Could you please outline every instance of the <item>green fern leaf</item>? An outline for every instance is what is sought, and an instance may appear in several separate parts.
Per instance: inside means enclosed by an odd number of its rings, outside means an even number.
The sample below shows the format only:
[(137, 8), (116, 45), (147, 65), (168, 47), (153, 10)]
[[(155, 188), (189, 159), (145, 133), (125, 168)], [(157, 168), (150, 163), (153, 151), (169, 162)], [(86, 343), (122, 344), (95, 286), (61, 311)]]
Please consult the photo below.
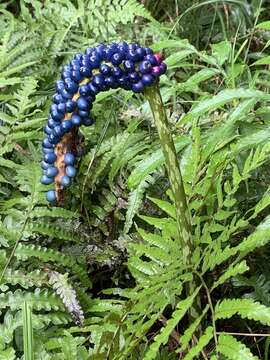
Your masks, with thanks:
[[(130, 189), (134, 188), (145, 179), (148, 175), (152, 174), (155, 170), (164, 164), (164, 156), (162, 150), (158, 149), (146, 158), (140, 161), (130, 175), (127, 182)], [(186, 136), (180, 135), (182, 136), (175, 137), (174, 141), (177, 152), (180, 152), (183, 148), (189, 144), (190, 140)]]
[(228, 270), (223, 274), (220, 277), (217, 281), (215, 281), (212, 287), (212, 289), (213, 289), (221, 285), (231, 277), (233, 277), (237, 275), (242, 274), (250, 269), (249, 268), (247, 265), (245, 260), (234, 266), (229, 266)]
[(40, 246), (19, 244), (15, 252), (16, 258), (24, 261), (32, 257), (38, 257), (41, 261), (45, 262), (52, 262), (61, 266), (67, 267), (79, 277), (82, 283), (86, 288), (91, 287), (91, 282), (88, 275), (87, 271), (81, 266), (77, 264), (75, 259), (72, 257), (64, 254), (55, 250), (44, 248)]
[(209, 326), (210, 327), (207, 327), (204, 333), (199, 339), (197, 344), (189, 350), (188, 354), (185, 356), (183, 360), (191, 360), (199, 354), (203, 349), (210, 341), (213, 337), (213, 327)]
[(144, 180), (140, 182), (136, 188), (132, 191), (130, 193), (128, 198), (128, 202), (126, 216), (124, 227), (124, 233), (127, 234), (130, 229), (131, 228), (134, 216), (138, 213), (139, 207), (141, 206), (143, 199), (144, 194), (147, 188), (151, 185), (153, 185), (155, 180), (152, 176), (148, 175)]
[(38, 217), (36, 218), (44, 217), (57, 218), (70, 219), (79, 218), (79, 214), (70, 210), (64, 209), (65, 208), (55, 207), (48, 208), (42, 207), (35, 207), (35, 209), (30, 214), (32, 218)]
[(31, 272), (26, 273), (20, 270), (16, 270), (8, 269), (5, 272), (4, 276), (3, 283), (8, 284), (17, 285), (17, 284), (26, 289), (27, 289), (34, 286), (39, 287), (48, 283), (48, 281), (47, 274), (39, 270), (35, 270)]
[(156, 204), (159, 208), (165, 212), (171, 217), (174, 219), (176, 219), (176, 213), (175, 206), (167, 201), (162, 200), (150, 197), (148, 197), (152, 202)]
[(49, 274), (49, 282), (53, 288), (60, 297), (69, 313), (71, 314), (74, 319), (76, 324), (82, 325), (84, 321), (84, 315), (81, 307), (76, 297), (76, 293), (75, 291), (68, 282), (68, 274), (61, 274), (55, 271), (51, 271)]
[(215, 310), (215, 320), (230, 318), (235, 315), (239, 315), (241, 318), (253, 320), (261, 322), (261, 323), (270, 326), (270, 308), (263, 305), (250, 299), (225, 299), (216, 305)]
[(203, 318), (207, 312), (209, 308), (209, 306), (206, 306), (201, 315), (195, 319), (185, 331), (183, 335), (181, 336), (179, 341), (181, 345), (181, 347), (176, 351), (179, 353), (180, 353), (186, 350), (190, 341), (192, 340), (192, 337), (195, 332), (197, 328), (200, 324)]
[(197, 291), (196, 289), (193, 294), (184, 300), (181, 301), (177, 304), (176, 309), (173, 313), (171, 318), (167, 321), (166, 325), (162, 328), (159, 334), (154, 338), (154, 342), (150, 345), (149, 349), (144, 357), (144, 360), (155, 360), (159, 349), (162, 344), (164, 345), (167, 344), (169, 337), (171, 333), (185, 314), (190, 307), (191, 307), (195, 297), (197, 296), (199, 289), (198, 287)]
[(218, 340), (218, 345), (216, 349), (217, 352), (223, 354), (227, 359), (232, 360), (259, 360), (258, 357), (253, 355), (249, 349), (242, 343), (238, 341), (232, 336), (228, 334), (224, 333), (223, 333), (219, 335)]
[(48, 224), (40, 222), (40, 223), (36, 222), (32, 222), (27, 225), (27, 230), (32, 233), (36, 233), (54, 238), (56, 238), (72, 242), (76, 241), (76, 239), (74, 235), (69, 231), (52, 224)]
[(28, 292), (22, 291), (18, 289), (14, 293), (12, 292), (4, 293), (0, 294), (0, 308), (3, 309), (8, 307), (13, 310), (21, 309), (24, 301), (27, 301), (32, 308), (36, 310), (44, 310), (48, 311), (53, 310), (60, 310), (64, 311), (64, 306), (60, 299), (53, 293), (52, 293), (47, 290), (41, 290), (37, 287), (34, 292)]

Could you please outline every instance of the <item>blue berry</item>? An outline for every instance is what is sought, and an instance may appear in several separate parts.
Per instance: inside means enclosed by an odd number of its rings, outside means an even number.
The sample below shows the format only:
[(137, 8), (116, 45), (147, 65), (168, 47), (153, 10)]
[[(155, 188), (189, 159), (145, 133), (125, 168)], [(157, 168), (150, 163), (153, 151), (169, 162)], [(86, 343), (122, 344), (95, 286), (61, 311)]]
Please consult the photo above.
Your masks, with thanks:
[(57, 109), (59, 113), (61, 113), (65, 114), (66, 110), (66, 105), (63, 101), (63, 103), (58, 104)]
[(92, 73), (90, 66), (90, 63), (89, 66), (85, 66), (85, 65), (80, 68), (80, 75), (83, 77), (89, 77), (93, 74)]
[(89, 113), (89, 111), (80, 110), (79, 109), (78, 114), (81, 118), (85, 118), (88, 117)]
[(97, 74), (93, 77), (92, 81), (93, 85), (97, 87), (98, 88), (102, 88), (102, 87), (104, 83), (104, 76), (101, 74)]
[(129, 45), (128, 43), (127, 49), (128, 51), (133, 50), (131, 51), (135, 51), (138, 46), (138, 45), (134, 43), (130, 43)]
[(88, 82), (88, 87), (90, 94), (94, 95), (98, 94), (99, 90), (96, 86), (95, 87), (91, 81), (89, 84)]
[(55, 162), (56, 158), (56, 157), (55, 153), (47, 153), (49, 154), (45, 154), (44, 157), (45, 162), (49, 163), (51, 164)]
[(75, 60), (80, 62), (82, 59), (82, 54), (78, 53), (76, 55), (75, 53), (74, 60)]
[(129, 82), (128, 76), (124, 75), (122, 76), (117, 79), (118, 83), (120, 86), (124, 86), (128, 84)]
[(100, 72), (104, 75), (109, 75), (111, 73), (111, 69), (110, 66), (109, 66), (106, 64), (101, 64), (99, 68)]
[(100, 60), (98, 56), (94, 54), (93, 54), (89, 57), (89, 61), (92, 68), (98, 68), (100, 63)]
[(145, 56), (145, 60), (149, 61), (151, 64), (151, 65), (155, 66), (159, 65), (158, 64), (157, 60), (154, 55), (149, 54)]
[(55, 127), (53, 131), (53, 134), (57, 137), (62, 137), (64, 135), (61, 125), (59, 125)]
[(75, 71), (79, 71), (81, 66), (82, 65), (75, 64), (71, 66), (71, 74), (72, 76), (72, 72)]
[(69, 113), (73, 112), (75, 110), (76, 106), (76, 102), (72, 100), (68, 100), (66, 103), (66, 111)]
[(48, 163), (43, 160), (41, 163), (41, 166), (43, 170), (46, 170), (52, 165)]
[(46, 170), (46, 176), (50, 178), (54, 178), (58, 173), (58, 169), (54, 166), (50, 167)]
[(54, 133), (53, 133), (49, 135), (49, 139), (52, 144), (56, 144), (60, 141), (61, 137), (59, 136)]
[(160, 74), (165, 74), (165, 73), (167, 69), (167, 65), (163, 62), (159, 65), (160, 70)]
[(56, 83), (56, 87), (55, 85), (56, 91), (58, 91), (59, 92), (65, 88), (64, 82), (62, 80), (58, 80)]
[(152, 67), (150, 62), (146, 60), (145, 60), (141, 62), (138, 67), (138, 70), (143, 74), (147, 73), (151, 71)]
[(129, 71), (129, 72), (134, 70), (135, 69), (135, 65), (133, 61), (129, 60), (125, 60), (123, 64), (125, 69), (125, 70)]
[(140, 81), (132, 85), (132, 91), (136, 93), (142, 92), (144, 88), (144, 85), (142, 81)]
[(64, 161), (66, 165), (73, 165), (75, 161), (75, 156), (71, 153), (66, 153), (64, 157)]
[(123, 42), (122, 42), (118, 44), (118, 51), (124, 58), (124, 56), (126, 53), (128, 49), (128, 47), (127, 43)]
[(77, 60), (77, 59), (72, 59), (70, 62), (70, 64), (72, 67), (76, 66), (80, 66), (80, 61)]
[(96, 49), (96, 52), (100, 58), (103, 58), (105, 49), (106, 49), (106, 46), (104, 44), (100, 44), (96, 47), (95, 51)]
[(80, 96), (77, 100), (77, 106), (79, 110), (88, 110), (89, 108), (89, 104), (86, 99), (86, 98), (81, 96), (81, 98)]
[(66, 71), (64, 70), (61, 75), (61, 76), (63, 80), (70, 77), (71, 75), (71, 70)]
[(136, 50), (131, 49), (127, 52), (127, 56), (128, 60), (130, 60), (134, 62), (138, 61), (139, 60), (139, 56), (137, 55)]
[(145, 74), (141, 77), (143, 78), (141, 79), (143, 84), (147, 86), (148, 86), (152, 85), (155, 79), (151, 74)]
[[(60, 113), (56, 110), (52, 110), (50, 113), (52, 118), (54, 121), (58, 121), (62, 120), (63, 116), (64, 115)], [(55, 103), (54, 105), (56, 105)]]
[(89, 118), (83, 118), (82, 124), (85, 126), (90, 126), (94, 124), (94, 119), (87, 117)]
[(85, 53), (87, 56), (93, 55), (92, 54), (94, 50), (93, 48), (88, 48), (90, 47), (86, 48)]
[(128, 45), (125, 41), (121, 41), (123, 42), (118, 43), (118, 47), (119, 51), (120, 49), (127, 50), (128, 49)]
[(71, 119), (71, 121), (74, 127), (75, 126), (80, 126), (82, 121), (80, 116), (75, 114), (74, 114)]
[(86, 67), (90, 69), (90, 66), (89, 57), (85, 55), (84, 56), (83, 54), (82, 59), (80, 63), (82, 67)]
[(123, 72), (121, 68), (119, 67), (113, 67), (112, 70), (113, 77), (114, 76), (117, 78), (121, 76), (122, 74), (123, 76)]
[(71, 120), (64, 120), (61, 124), (62, 131), (65, 133), (69, 132), (73, 127), (73, 122), (72, 124)]
[(76, 169), (72, 166), (70, 166), (70, 165), (66, 167), (66, 175), (70, 177), (75, 177), (76, 173)]
[(147, 55), (153, 55), (153, 50), (150, 48), (145, 48), (145, 51)]
[(81, 85), (79, 89), (79, 91), (80, 95), (85, 96), (89, 95), (90, 91), (89, 92), (89, 88), (87, 84), (83, 84), (85, 85)]
[(46, 194), (46, 198), (48, 202), (53, 203), (55, 203), (57, 199), (56, 194), (57, 193), (53, 190), (49, 190)]
[(104, 51), (106, 48), (107, 47), (103, 44), (99, 44), (96, 48), (95, 51), (96, 49), (96, 54), (101, 58), (103, 58), (104, 52)]
[(65, 101), (61, 94), (56, 93), (53, 97), (53, 102), (57, 104), (58, 104)]
[(61, 95), (66, 99), (71, 99), (73, 96), (73, 94), (65, 89), (64, 88), (61, 92)]
[(80, 70), (73, 70), (71, 73), (71, 79), (77, 82), (80, 82), (82, 78), (82, 74), (81, 76)]
[(53, 148), (53, 146), (47, 137), (43, 140), (42, 145), (44, 148)]
[(111, 60), (112, 64), (115, 65), (120, 65), (124, 58), (122, 54), (118, 53), (116, 53), (112, 55)]
[(128, 76), (131, 82), (135, 83), (139, 81), (140, 79), (140, 77), (138, 73), (134, 71), (134, 72), (129, 73)]
[(56, 104), (52, 104), (50, 108), (50, 112), (57, 111), (58, 111), (58, 105)]
[(53, 182), (53, 178), (49, 177), (45, 175), (43, 175), (40, 180), (40, 182), (44, 185), (48, 185), (52, 183)]
[(48, 135), (50, 135), (52, 133), (52, 129), (47, 125), (45, 126), (44, 127), (44, 132)]
[(71, 180), (69, 176), (66, 175), (62, 177), (61, 180), (61, 184), (63, 187), (67, 187), (71, 184)]
[(58, 112), (57, 110), (54, 110), (50, 112), (50, 114), (53, 120), (58, 121), (62, 120), (63, 117), (63, 113)]
[(59, 121), (54, 121), (51, 117), (51, 115), (48, 120), (48, 127), (50, 127), (52, 129), (57, 125), (59, 124)]
[(68, 92), (73, 94), (77, 92), (78, 88), (78, 84), (70, 79), (67, 79), (65, 82), (65, 87)]
[(135, 52), (137, 56), (137, 60), (140, 61), (143, 59), (146, 53), (144, 48), (140, 47), (138, 47), (135, 51)]
[(54, 148), (43, 148), (42, 150), (44, 154), (51, 153), (55, 152), (54, 151)]
[(117, 86), (117, 82), (116, 82), (114, 77), (113, 76), (109, 76), (105, 78), (104, 82), (107, 87), (112, 88), (116, 88)]

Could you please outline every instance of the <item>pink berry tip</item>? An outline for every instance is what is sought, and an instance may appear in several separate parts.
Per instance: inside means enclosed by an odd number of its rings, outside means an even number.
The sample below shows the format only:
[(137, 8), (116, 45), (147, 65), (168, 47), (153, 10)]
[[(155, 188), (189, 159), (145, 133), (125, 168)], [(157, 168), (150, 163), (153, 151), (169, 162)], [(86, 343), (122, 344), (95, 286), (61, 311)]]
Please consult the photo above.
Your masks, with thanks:
[(157, 54), (154, 54), (155, 59), (156, 59), (158, 64), (159, 64), (164, 60), (164, 56), (160, 53), (155, 53)]

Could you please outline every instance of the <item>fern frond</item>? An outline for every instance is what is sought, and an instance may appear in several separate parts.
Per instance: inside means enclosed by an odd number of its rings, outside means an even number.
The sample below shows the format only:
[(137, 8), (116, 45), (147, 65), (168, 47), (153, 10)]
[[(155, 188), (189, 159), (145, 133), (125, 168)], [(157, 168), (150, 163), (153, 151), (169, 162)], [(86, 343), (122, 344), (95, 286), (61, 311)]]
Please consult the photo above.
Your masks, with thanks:
[(238, 341), (232, 336), (228, 334), (224, 333), (219, 335), (218, 340), (218, 345), (216, 349), (217, 352), (223, 354), (227, 359), (232, 360), (259, 360), (257, 356), (254, 356), (251, 352), (249, 348), (248, 348), (242, 343)]
[(35, 207), (31, 213), (30, 215), (32, 219), (36, 217), (39, 218), (45, 217), (52, 218), (75, 219), (79, 218), (79, 214), (70, 210), (58, 207), (44, 208), (46, 207)]
[(159, 349), (162, 344), (164, 345), (167, 344), (169, 337), (171, 333), (185, 314), (192, 305), (193, 302), (198, 293), (199, 289), (196, 289), (192, 295), (184, 300), (181, 301), (177, 303), (176, 309), (173, 313), (171, 317), (167, 322), (165, 326), (161, 329), (160, 333), (154, 338), (154, 342), (150, 345), (149, 349), (144, 357), (144, 360), (155, 360)]
[(269, 326), (270, 322), (270, 308), (263, 305), (250, 299), (225, 299), (217, 304), (215, 308), (215, 320), (229, 318), (235, 315), (239, 315), (241, 318), (253, 320), (261, 322), (261, 323)]
[(81, 307), (76, 297), (76, 293), (75, 291), (68, 282), (68, 274), (61, 274), (55, 271), (51, 271), (49, 274), (49, 282), (53, 288), (60, 297), (69, 313), (71, 314), (74, 319), (76, 324), (82, 325), (84, 321), (84, 315)]
[(199, 354), (203, 349), (210, 341), (213, 337), (213, 328), (212, 326), (208, 326), (202, 335), (199, 339), (197, 344), (189, 350), (188, 354), (184, 357), (184, 360), (191, 360)]
[(138, 211), (142, 203), (144, 194), (148, 187), (154, 184), (155, 180), (151, 175), (148, 175), (145, 179), (140, 182), (136, 188), (129, 193), (127, 209), (125, 222), (124, 227), (124, 233), (127, 234), (130, 229), (132, 225), (133, 219), (136, 214)]
[(115, 0), (111, 1), (107, 0), (101, 2), (98, 0), (94, 0), (87, 3), (86, 14), (92, 14), (87, 16), (87, 25), (90, 31), (94, 31), (94, 34), (97, 36), (104, 34), (103, 36), (108, 39), (108, 37), (116, 34), (117, 26), (121, 24), (123, 25), (134, 22), (136, 16), (143, 17), (151, 21), (155, 21), (151, 15), (143, 5), (136, 0)]
[[(139, 162), (131, 173), (129, 177), (127, 182), (130, 189), (135, 187), (144, 180), (145, 180), (147, 176), (153, 173), (157, 169), (164, 164), (164, 156), (160, 148), (153, 152), (145, 158)], [(174, 142), (177, 153), (184, 149), (188, 145), (190, 141), (187, 137), (182, 135), (174, 138)]]
[(53, 310), (64, 310), (64, 306), (59, 298), (53, 293), (45, 289), (41, 290), (37, 287), (34, 292), (28, 292), (20, 290), (19, 289), (13, 292), (4, 293), (0, 294), (0, 308), (3, 309), (8, 307), (12, 310), (16, 310), (21, 309), (24, 301), (27, 301), (30, 306), (36, 310), (44, 310), (48, 311)]
[(239, 263), (234, 266), (229, 266), (228, 270), (223, 274), (220, 277), (217, 281), (215, 281), (212, 287), (212, 289), (213, 289), (221, 285), (230, 278), (236, 276), (245, 272), (249, 270), (249, 268), (247, 265), (245, 260)]
[(64, 254), (55, 250), (46, 248), (42, 248), (41, 246), (19, 244), (16, 250), (15, 255), (17, 259), (24, 261), (32, 257), (38, 258), (45, 263), (48, 262), (52, 262), (61, 266), (67, 267), (79, 277), (82, 283), (86, 288), (91, 287), (91, 282), (89, 278), (88, 274), (84, 268), (76, 263), (76, 260), (72, 257)]
[(32, 223), (28, 224), (27, 229), (29, 231), (32, 233), (36, 233), (54, 238), (56, 238), (72, 242), (75, 242), (76, 240), (75, 236), (71, 231), (61, 228), (59, 225), (47, 224), (43, 222), (34, 222), (36, 223)]
[(39, 287), (48, 283), (48, 281), (46, 273), (42, 272), (39, 270), (35, 270), (31, 272), (27, 272), (27, 273), (20, 270), (17, 270), (7, 269), (4, 274), (3, 283), (8, 284), (15, 285), (19, 285), (24, 288), (27, 289), (34, 286)]
[(201, 315), (195, 319), (185, 331), (183, 335), (181, 336), (179, 341), (181, 345), (181, 347), (176, 351), (180, 353), (186, 350), (190, 341), (191, 341), (194, 334), (194, 333), (200, 324), (203, 318), (207, 312), (209, 308), (209, 306), (206, 306)]

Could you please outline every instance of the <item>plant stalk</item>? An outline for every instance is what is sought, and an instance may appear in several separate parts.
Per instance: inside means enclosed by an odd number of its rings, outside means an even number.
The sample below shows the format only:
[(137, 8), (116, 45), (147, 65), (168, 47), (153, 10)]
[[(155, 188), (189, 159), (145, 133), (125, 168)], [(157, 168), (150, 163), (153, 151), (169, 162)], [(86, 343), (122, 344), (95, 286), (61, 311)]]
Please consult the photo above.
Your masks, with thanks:
[(159, 89), (158, 83), (156, 83), (152, 86), (145, 89), (145, 95), (149, 102), (159, 136), (161, 145), (165, 160), (165, 164), (174, 198), (176, 211), (179, 237), (180, 242), (183, 253), (183, 257), (186, 263), (190, 263), (190, 254), (191, 256), (193, 246), (191, 238), (191, 229), (190, 216), (187, 204), (186, 196), (184, 188), (179, 164), (176, 151), (171, 133), (169, 128), (169, 124)]

